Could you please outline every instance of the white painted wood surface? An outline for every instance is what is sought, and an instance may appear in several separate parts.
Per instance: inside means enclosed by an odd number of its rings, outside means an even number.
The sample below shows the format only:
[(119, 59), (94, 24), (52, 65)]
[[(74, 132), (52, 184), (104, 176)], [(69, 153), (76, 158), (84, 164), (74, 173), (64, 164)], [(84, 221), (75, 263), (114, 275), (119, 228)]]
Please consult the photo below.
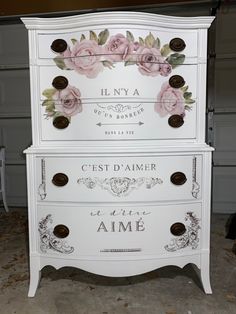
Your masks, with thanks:
[(27, 33), (23, 25), (18, 23), (7, 23), (0, 26), (0, 105), (0, 146), (4, 146), (6, 151), (6, 193), (9, 206), (27, 206), (26, 179), (25, 158), (22, 152), (32, 141), (30, 115), (30, 102), (29, 79), (28, 44)]
[[(31, 274), (29, 297), (34, 296), (39, 282), (41, 269), (47, 264), (59, 268), (65, 266), (73, 266), (98, 274), (118, 277), (138, 274), (168, 265), (175, 265), (182, 267), (189, 263), (195, 264), (200, 270), (200, 275), (205, 293), (211, 293), (209, 277), (211, 154), (212, 149), (205, 144), (205, 109), (207, 29), (214, 18), (209, 17), (181, 18), (131, 12), (107, 12), (70, 17), (45, 19), (31, 18), (22, 19), (29, 31), (31, 80), (31, 102), (33, 146), (26, 150), (27, 166), (30, 248), (30, 268)], [(162, 118), (154, 109), (150, 110), (145, 105), (145, 112), (140, 114), (144, 120), (144, 125), (137, 131), (136, 120), (128, 115), (127, 124), (122, 124), (123, 132), (129, 132), (127, 137), (116, 125), (114, 133), (114, 121), (107, 125), (104, 134), (96, 129), (98, 122), (84, 104), (84, 110), (71, 117), (68, 128), (56, 130), (51, 121), (57, 117), (56, 110), (61, 110), (54, 95), (61, 95), (52, 90), (51, 81), (56, 76), (64, 76), (85, 94), (85, 99), (90, 97), (95, 104), (97, 96), (96, 87), (110, 89), (119, 88), (118, 83), (123, 82), (124, 88), (135, 89), (137, 85), (144, 98), (148, 97), (155, 103), (156, 93), (153, 89), (161, 90), (163, 82), (168, 83), (169, 77), (160, 77), (159, 73), (142, 72), (147, 69), (141, 68), (138, 61), (125, 70), (122, 63), (116, 64), (116, 68), (108, 69), (87, 79), (88, 73), (73, 73), (52, 66), (53, 56), (48, 47), (54, 33), (67, 41), (72, 33), (78, 36), (92, 30), (93, 39), (95, 30), (111, 29), (111, 37), (125, 30), (146, 38), (137, 46), (147, 49), (151, 42), (152, 50), (148, 50), (149, 57), (160, 48), (154, 48), (153, 34), (163, 34), (162, 43), (173, 36), (186, 38), (186, 61), (194, 57), (194, 65), (189, 64), (179, 65), (180, 72), (174, 69), (171, 75), (181, 73), (191, 89), (192, 103), (195, 108), (184, 114), (184, 127), (172, 128), (166, 121), (173, 114), (167, 111)], [(178, 186), (170, 182), (170, 177), (175, 172), (183, 172), (188, 181)], [(56, 173), (62, 173), (67, 176), (69, 181), (65, 186), (59, 187), (52, 183), (53, 178)], [(124, 103), (137, 96), (118, 95), (110, 99), (111, 104)], [(118, 36), (128, 45), (134, 45), (133, 38), (128, 44), (126, 36), (133, 37), (125, 33)], [(57, 229), (63, 229), (66, 233), (65, 238), (60, 238)], [(42, 104), (42, 92), (47, 99), (46, 110)], [(177, 225), (183, 232), (175, 235), (173, 229)], [(178, 91), (171, 89), (169, 93), (183, 93), (188, 90)], [(91, 44), (91, 39), (83, 39), (85, 44)], [(155, 59), (156, 66), (164, 63)], [(107, 131), (113, 135), (109, 139)]]
[(226, 6), (217, 12), (216, 27), (216, 36), (215, 51), (216, 55), (215, 62), (215, 98), (213, 118), (213, 143), (215, 150), (213, 157), (213, 211), (220, 213), (236, 213), (236, 197), (235, 190), (236, 180), (235, 173), (236, 169), (235, 140), (236, 128), (235, 130), (236, 120), (236, 112), (235, 101), (236, 93), (234, 81), (235, 81), (236, 59), (236, 36), (232, 29), (234, 29), (236, 16), (236, 10), (235, 6)]

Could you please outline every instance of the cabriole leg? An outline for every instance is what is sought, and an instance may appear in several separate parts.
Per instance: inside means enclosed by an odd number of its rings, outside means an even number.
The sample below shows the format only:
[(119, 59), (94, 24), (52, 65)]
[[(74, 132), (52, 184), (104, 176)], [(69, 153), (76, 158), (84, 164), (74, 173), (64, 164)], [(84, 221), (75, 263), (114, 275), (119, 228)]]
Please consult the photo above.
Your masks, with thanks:
[(30, 274), (30, 283), (29, 288), (28, 297), (34, 297), (41, 277), (41, 270), (35, 265), (31, 265), (33, 264), (31, 261)]

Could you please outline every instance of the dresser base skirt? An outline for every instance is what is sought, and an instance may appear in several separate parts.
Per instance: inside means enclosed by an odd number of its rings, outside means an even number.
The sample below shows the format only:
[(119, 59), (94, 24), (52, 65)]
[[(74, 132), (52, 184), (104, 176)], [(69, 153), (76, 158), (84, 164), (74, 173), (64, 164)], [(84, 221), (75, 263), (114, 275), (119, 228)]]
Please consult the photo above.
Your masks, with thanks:
[(153, 256), (149, 257), (142, 256), (141, 258), (129, 259), (122, 258), (116, 259), (89, 259), (85, 258), (77, 259), (72, 258), (68, 259), (48, 256), (42, 256), (37, 254), (32, 254), (30, 258), (30, 283), (28, 295), (30, 297), (34, 297), (41, 278), (41, 270), (46, 266), (52, 266), (56, 269), (64, 267), (75, 267), (94, 274), (110, 277), (126, 277), (144, 274), (165, 266), (176, 266), (182, 268), (188, 264), (192, 264), (192, 265), (197, 273), (201, 282), (205, 293), (210, 295), (212, 292), (210, 283), (209, 264), (209, 250), (202, 250), (202, 252), (182, 256), (168, 257), (158, 257)]

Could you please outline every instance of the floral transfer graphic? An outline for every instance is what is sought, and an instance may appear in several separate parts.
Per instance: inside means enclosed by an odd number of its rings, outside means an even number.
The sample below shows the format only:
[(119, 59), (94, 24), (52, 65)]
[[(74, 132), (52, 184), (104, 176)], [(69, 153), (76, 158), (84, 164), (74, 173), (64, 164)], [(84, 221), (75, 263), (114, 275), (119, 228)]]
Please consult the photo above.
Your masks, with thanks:
[(170, 252), (174, 252), (178, 250), (182, 249), (186, 247), (190, 247), (193, 249), (197, 249), (197, 248), (199, 244), (199, 237), (198, 233), (200, 229), (199, 222), (200, 219), (196, 217), (196, 215), (192, 212), (187, 212), (185, 216), (185, 221), (189, 224), (185, 226), (186, 230), (184, 234), (180, 236), (177, 236), (171, 240), (170, 244), (166, 245), (165, 244), (165, 249)]
[(47, 89), (43, 91), (43, 95), (47, 98), (43, 103), (42, 105), (46, 107), (45, 112), (46, 112), (46, 116), (47, 118), (52, 117), (56, 117), (61, 115), (66, 117), (70, 120), (71, 117), (83, 111), (82, 110), (81, 94), (78, 88), (69, 85), (64, 89), (60, 90), (54, 89), (56, 88)]
[(74, 247), (69, 246), (66, 240), (57, 238), (53, 233), (53, 229), (52, 228), (48, 228), (48, 223), (52, 224), (53, 222), (52, 216), (53, 215), (49, 214), (44, 218), (42, 218), (39, 222), (38, 226), (38, 230), (40, 235), (40, 248), (43, 253), (47, 253), (48, 250), (51, 250), (56, 251), (60, 253), (66, 254), (70, 254), (74, 251)]
[(183, 118), (185, 115), (185, 110), (190, 111), (192, 108), (192, 104), (196, 102), (192, 98), (192, 93), (188, 91), (188, 86), (184, 86), (181, 88), (174, 88), (169, 85), (169, 82), (164, 82), (166, 83), (163, 83), (160, 91), (157, 96), (157, 100), (154, 106), (154, 110), (162, 117), (169, 115), (175, 115), (173, 114), (181, 115)]
[(101, 187), (103, 189), (109, 191), (112, 195), (120, 197), (129, 195), (130, 191), (137, 190), (141, 185), (145, 184), (146, 189), (150, 189), (154, 187), (155, 185), (163, 183), (162, 179), (158, 178), (152, 178), (154, 177), (148, 178), (141, 177), (139, 178), (117, 177), (107, 178), (103, 179), (97, 178), (93, 178), (87, 177), (89, 178), (79, 178), (77, 182), (78, 182), (78, 184), (82, 183), (89, 189), (94, 189), (97, 185)]
[(154, 36), (151, 32), (144, 38), (140, 37), (137, 41), (131, 32), (127, 30), (125, 35), (120, 33), (110, 36), (108, 28), (97, 34), (94, 31), (90, 30), (88, 39), (83, 33), (80, 39), (71, 39), (72, 45), (68, 45), (66, 50), (58, 55), (54, 60), (57, 66), (63, 70), (74, 70), (78, 73), (84, 75), (89, 78), (95, 78), (106, 67), (110, 69), (115, 67), (114, 63), (117, 62), (123, 61), (125, 66), (136, 65), (140, 73), (147, 76), (156, 76), (158, 75), (167, 76), (171, 73), (172, 69), (179, 65), (183, 64), (185, 58), (185, 54), (173, 53), (168, 44), (166, 44), (161, 47), (160, 39)]

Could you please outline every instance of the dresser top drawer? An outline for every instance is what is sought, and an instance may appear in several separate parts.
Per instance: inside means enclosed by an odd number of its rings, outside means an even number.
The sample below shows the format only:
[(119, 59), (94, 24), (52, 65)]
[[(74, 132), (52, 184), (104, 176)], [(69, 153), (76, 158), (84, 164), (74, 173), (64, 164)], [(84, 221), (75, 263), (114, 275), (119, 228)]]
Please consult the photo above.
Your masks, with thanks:
[(82, 63), (86, 56), (96, 55), (96, 63), (102, 63), (103, 68), (111, 66), (114, 62), (124, 62), (125, 66), (137, 62), (137, 63), (148, 54), (153, 53), (153, 58), (150, 62), (154, 61), (158, 63), (168, 62), (172, 64), (184, 63), (189, 64), (198, 62), (196, 58), (198, 54), (197, 45), (198, 34), (196, 30), (179, 30), (156, 28), (150, 26), (144, 29), (138, 25), (122, 25), (116, 26), (103, 24), (102, 28), (92, 28), (89, 26), (83, 30), (78, 30), (69, 32), (49, 33), (43, 33), (39, 32), (37, 36), (38, 46), (36, 53), (38, 59), (54, 59), (55, 63), (62, 67), (72, 68), (76, 68), (78, 63)]
[[(155, 14), (136, 12), (105, 12), (103, 13), (97, 13), (80, 15), (68, 17), (52, 18), (23, 18), (22, 20), (28, 29), (37, 31), (39, 43), (39, 50), (35, 47), (37, 51), (37, 57), (42, 58), (53, 58), (53, 54), (51, 48), (53, 41), (57, 39), (61, 39), (65, 40), (68, 46), (74, 45), (76, 41), (84, 40), (94, 40), (98, 42), (99, 47), (115, 41), (110, 41), (112, 37), (121, 34), (126, 37), (129, 44), (133, 42), (148, 45), (152, 44), (153, 39), (151, 38), (150, 34), (154, 35), (155, 47), (169, 44), (173, 38), (179, 38), (179, 35), (186, 45), (185, 55), (190, 56), (195, 56), (202, 52), (197, 50), (198, 41), (197, 34), (198, 29), (207, 29), (210, 25), (213, 19), (212, 17), (182, 17), (164, 16)], [(179, 41), (171, 46), (176, 53), (182, 50), (182, 49)], [(64, 47), (60, 45), (59, 52)], [(123, 44), (127, 42), (122, 40)]]

